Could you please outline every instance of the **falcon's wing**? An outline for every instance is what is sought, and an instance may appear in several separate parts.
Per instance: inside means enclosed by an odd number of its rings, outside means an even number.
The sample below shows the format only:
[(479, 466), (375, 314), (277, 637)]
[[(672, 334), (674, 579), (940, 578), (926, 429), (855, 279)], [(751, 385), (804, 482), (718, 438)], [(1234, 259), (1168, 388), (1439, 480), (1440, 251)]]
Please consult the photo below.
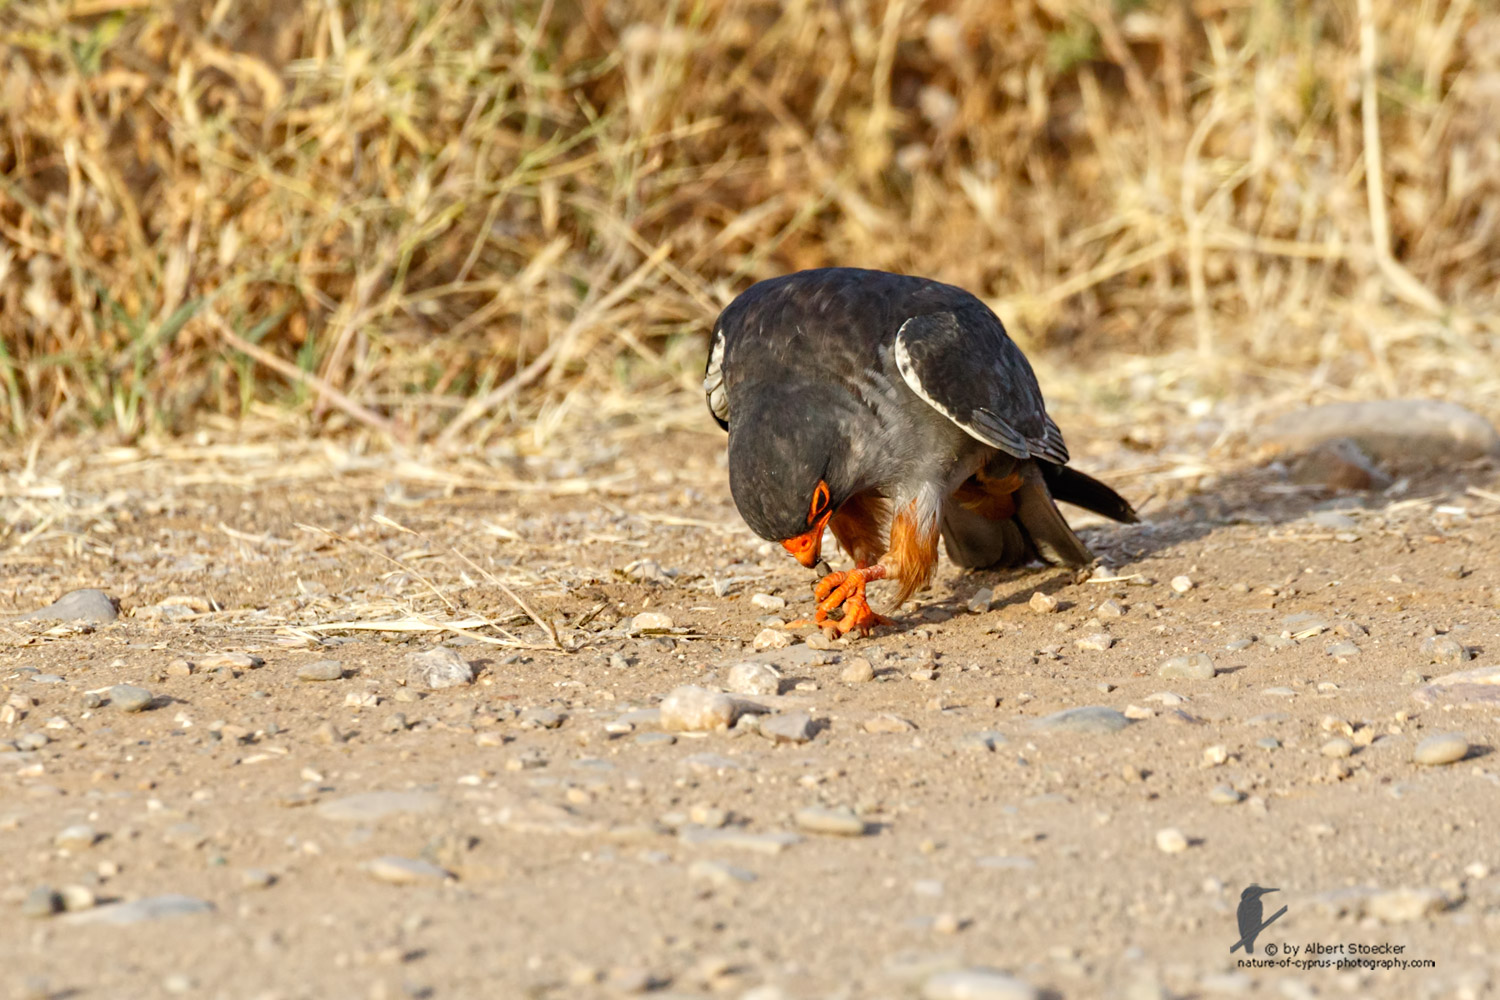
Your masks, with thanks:
[(983, 305), (976, 302), (953, 309), (914, 317), (903, 323), (896, 335), (894, 355), (904, 381), (922, 399), (975, 438), (1019, 459), (1040, 458), (1062, 466), (1069, 458), (1061, 432), (1047, 414), (1034, 373), (1018, 346), (1009, 338), (998, 319)]
[(716, 325), (713, 334), (703, 385), (708, 406), (715, 420), (724, 430), (728, 431), (729, 410), (728, 397), (724, 379), (723, 367), (725, 352), (725, 342), (722, 326)]

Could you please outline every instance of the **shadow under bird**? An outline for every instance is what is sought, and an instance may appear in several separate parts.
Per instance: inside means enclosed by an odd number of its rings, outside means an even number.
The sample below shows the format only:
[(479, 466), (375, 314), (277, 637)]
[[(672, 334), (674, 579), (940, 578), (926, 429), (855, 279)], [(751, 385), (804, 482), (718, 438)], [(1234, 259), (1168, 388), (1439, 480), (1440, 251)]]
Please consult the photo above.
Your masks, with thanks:
[(833, 634), (864, 633), (890, 621), (869, 608), (866, 584), (889, 577), (898, 583), (893, 609), (931, 578), (941, 536), (950, 559), (965, 568), (1003, 568), (1036, 560), (1067, 567), (1091, 566), (1094, 557), (1056, 509), (1060, 499), (1124, 523), (1138, 520), (1132, 506), (1107, 485), (1067, 466), (1069, 453), (1026, 358), (989, 307), (963, 289), (917, 277), (847, 267), (804, 271), (756, 283), (732, 302), (715, 323), (704, 383), (709, 409), (729, 435), (728, 462), (731, 492), (741, 516), (760, 537), (779, 542), (806, 567), (818, 567), (825, 527), (854, 561), (854, 570), (830, 573), (817, 582), (815, 622)]

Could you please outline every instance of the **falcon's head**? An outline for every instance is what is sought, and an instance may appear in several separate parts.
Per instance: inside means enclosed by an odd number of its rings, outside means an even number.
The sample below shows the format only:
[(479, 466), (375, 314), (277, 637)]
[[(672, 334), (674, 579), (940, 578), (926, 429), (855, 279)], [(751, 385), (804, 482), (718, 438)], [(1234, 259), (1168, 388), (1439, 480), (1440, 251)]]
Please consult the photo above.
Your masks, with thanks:
[(730, 487), (736, 505), (749, 527), (762, 538), (779, 542), (807, 568), (819, 563), (822, 534), (830, 518), (854, 492), (847, 470), (848, 448), (840, 419), (828, 412), (827, 402), (813, 386), (793, 384), (746, 385), (736, 396), (730, 430), (728, 460)]

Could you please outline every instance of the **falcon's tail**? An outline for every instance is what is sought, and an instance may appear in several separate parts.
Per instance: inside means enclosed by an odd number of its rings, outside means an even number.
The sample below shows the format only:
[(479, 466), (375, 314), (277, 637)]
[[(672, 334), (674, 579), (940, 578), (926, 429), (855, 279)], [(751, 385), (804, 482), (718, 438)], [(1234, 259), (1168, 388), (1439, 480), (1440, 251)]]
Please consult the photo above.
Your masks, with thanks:
[(1015, 469), (1023, 482), (1010, 496), (1015, 508), (1012, 516), (992, 519), (952, 499), (944, 505), (941, 527), (947, 553), (953, 562), (967, 568), (997, 568), (1019, 565), (1036, 558), (1054, 565), (1080, 567), (1092, 564), (1093, 555), (1065, 521), (1054, 501), (1060, 499), (1123, 522), (1134, 522), (1138, 518), (1129, 503), (1104, 484), (1072, 469), (1043, 462), (1030, 462)]

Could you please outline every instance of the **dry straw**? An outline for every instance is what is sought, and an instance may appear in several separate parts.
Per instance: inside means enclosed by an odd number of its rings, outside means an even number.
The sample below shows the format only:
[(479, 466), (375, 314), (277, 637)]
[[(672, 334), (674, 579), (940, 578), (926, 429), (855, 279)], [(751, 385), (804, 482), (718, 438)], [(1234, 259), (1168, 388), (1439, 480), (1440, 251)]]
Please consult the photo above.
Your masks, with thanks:
[(749, 280), (805, 266), (858, 264), (941, 276), (990, 298), (1027, 344), (1098, 355), (1195, 351), (1195, 367), (1386, 392), (1494, 387), (1500, 248), (1500, 142), (1492, 121), (1500, 89), (1500, 14), (1473, 0), (1366, 0), (1291, 4), (1275, 0), (844, 0), (428, 2), (0, 0), (0, 423), (21, 439), (43, 427), (112, 426), (123, 438), (188, 429), (209, 414), (243, 415), (266, 403), (331, 430), (354, 423), (389, 439), (474, 443), (520, 418), (572, 419), (596, 393), (627, 388), (638, 396), (692, 386), (707, 322)]

